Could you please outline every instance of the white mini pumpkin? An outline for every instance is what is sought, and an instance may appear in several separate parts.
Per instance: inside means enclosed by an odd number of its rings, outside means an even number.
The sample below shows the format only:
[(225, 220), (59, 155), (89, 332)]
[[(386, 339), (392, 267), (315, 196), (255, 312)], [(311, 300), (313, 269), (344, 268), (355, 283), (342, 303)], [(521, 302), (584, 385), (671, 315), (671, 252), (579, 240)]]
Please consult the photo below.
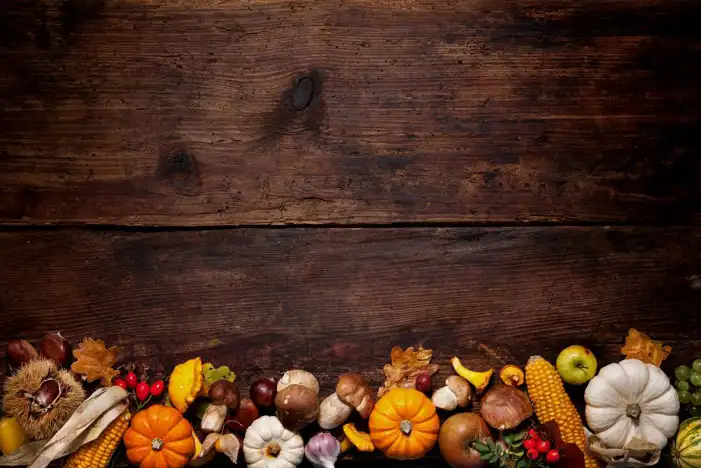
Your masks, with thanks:
[(639, 360), (630, 359), (604, 366), (587, 386), (585, 393), (587, 423), (598, 438), (611, 448), (622, 448), (633, 438), (641, 439), (663, 448), (667, 444), (667, 440), (675, 434), (679, 423), (678, 413), (680, 406), (676, 390), (662, 370), (651, 364), (646, 364)]
[(275, 416), (262, 416), (254, 421), (246, 431), (243, 446), (244, 457), (249, 468), (292, 468), (300, 464), (304, 456), (304, 443), (301, 436), (283, 427), (282, 423)]

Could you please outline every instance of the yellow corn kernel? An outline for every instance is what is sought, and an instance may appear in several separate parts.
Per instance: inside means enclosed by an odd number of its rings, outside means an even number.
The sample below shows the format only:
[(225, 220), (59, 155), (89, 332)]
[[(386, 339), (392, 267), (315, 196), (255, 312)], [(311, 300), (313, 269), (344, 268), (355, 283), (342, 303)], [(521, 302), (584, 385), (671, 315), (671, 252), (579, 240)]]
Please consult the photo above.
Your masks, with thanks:
[(75, 452), (69, 456), (63, 468), (107, 468), (111, 458), (128, 428), (131, 417), (131, 413), (127, 409), (104, 430), (97, 439), (81, 447)]
[(585, 468), (599, 468), (599, 462), (588, 453), (586, 437), (579, 413), (571, 401), (565, 390), (560, 376), (553, 365), (540, 356), (532, 356), (525, 367), (526, 373), (526, 380), (529, 396), (533, 404), (538, 419), (541, 424), (554, 420), (558, 425), (564, 442), (576, 444), (582, 451), (585, 456)]

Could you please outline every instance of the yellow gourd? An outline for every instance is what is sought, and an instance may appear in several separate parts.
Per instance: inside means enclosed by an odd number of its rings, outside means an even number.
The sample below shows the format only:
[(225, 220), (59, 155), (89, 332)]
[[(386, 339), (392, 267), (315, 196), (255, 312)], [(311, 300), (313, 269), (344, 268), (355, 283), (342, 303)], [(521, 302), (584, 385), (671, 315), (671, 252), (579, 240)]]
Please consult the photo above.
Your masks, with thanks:
[(386, 393), (376, 404), (370, 416), (368, 424), (372, 441), (377, 449), (383, 452), (387, 457), (402, 460), (417, 459), (422, 457), (436, 444), (440, 425), (439, 419), (434, 405), (428, 397), (415, 389), (407, 388), (395, 388)]
[(23, 445), (28, 442), (28, 440), (23, 430), (15, 418), (5, 417), (0, 420), (0, 450), (4, 455), (8, 455), (14, 452)]
[(168, 386), (168, 395), (171, 403), (180, 413), (184, 413), (197, 396), (201, 389), (203, 382), (203, 364), (199, 357), (177, 365), (171, 374)]

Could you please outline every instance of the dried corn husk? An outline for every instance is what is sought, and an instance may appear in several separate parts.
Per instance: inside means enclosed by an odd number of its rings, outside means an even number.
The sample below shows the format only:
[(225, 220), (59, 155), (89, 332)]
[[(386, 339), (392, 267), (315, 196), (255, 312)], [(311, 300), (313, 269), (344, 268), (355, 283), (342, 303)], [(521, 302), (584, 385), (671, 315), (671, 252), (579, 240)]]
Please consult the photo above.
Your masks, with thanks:
[(0, 457), (0, 466), (26, 466), (30, 464), (29, 468), (45, 468), (54, 460), (64, 457), (75, 451), (83, 445), (96, 439), (109, 425), (113, 421), (122, 414), (127, 407), (125, 400), (128, 395), (125, 390), (116, 386), (99, 389), (92, 394), (77, 410), (58, 432), (55, 436), (48, 441), (37, 441), (24, 445), (11, 455)]
[[(607, 447), (603, 442), (594, 435), (589, 435), (588, 440), (588, 450), (598, 458), (606, 463), (607, 468), (622, 468), (645, 467), (656, 465), (659, 462), (661, 454), (661, 449), (656, 445), (640, 439), (634, 438), (624, 447), (620, 449), (615, 449)], [(647, 458), (650, 460), (646, 462), (640, 461)]]

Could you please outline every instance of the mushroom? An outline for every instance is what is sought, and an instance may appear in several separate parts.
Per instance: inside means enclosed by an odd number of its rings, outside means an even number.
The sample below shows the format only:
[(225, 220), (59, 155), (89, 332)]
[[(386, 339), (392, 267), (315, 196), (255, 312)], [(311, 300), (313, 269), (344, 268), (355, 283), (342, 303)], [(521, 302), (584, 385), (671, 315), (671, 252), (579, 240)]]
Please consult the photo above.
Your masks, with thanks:
[(277, 387), (277, 391), (280, 392), (289, 386), (294, 385), (300, 385), (311, 389), (318, 397), (319, 391), (319, 383), (315, 376), (309, 372), (299, 369), (294, 369), (286, 372), (278, 382)]
[(228, 411), (238, 409), (240, 401), (240, 395), (236, 386), (232, 382), (222, 379), (213, 383), (210, 387), (208, 394), (212, 400), (212, 404), (206, 410), (202, 418), (201, 427), (204, 432), (220, 432), (225, 422)]
[(336, 388), (336, 392), (340, 400), (358, 411), (362, 418), (367, 419), (370, 415), (374, 406), (375, 402), (373, 398), (373, 392), (370, 386), (361, 374), (354, 373), (340, 375)]
[(458, 407), (465, 407), (471, 402), (472, 392), (469, 382), (465, 379), (456, 375), (452, 375), (446, 379), (446, 385), (438, 390), (433, 394), (432, 401), (437, 408), (448, 411), (452, 411)]
[(293, 384), (283, 388), (276, 396), (275, 403), (278, 409), (277, 414), (284, 426), (295, 429), (299, 429), (315, 421), (319, 412), (319, 404), (317, 394), (311, 389), (305, 386), (297, 384)]
[(318, 419), (319, 424), (322, 429), (329, 430), (339, 426), (345, 422), (352, 412), (353, 408), (340, 400), (338, 394), (334, 392), (323, 400), (321, 404)]
[(340, 425), (346, 421), (350, 415), (353, 409), (356, 409), (363, 418), (368, 418), (374, 406), (373, 392), (370, 386), (367, 382), (360, 374), (351, 373), (341, 375), (338, 380), (336, 387), (336, 391), (324, 399), (321, 405), (319, 415), (319, 424), (323, 429), (328, 430), (332, 429)]

